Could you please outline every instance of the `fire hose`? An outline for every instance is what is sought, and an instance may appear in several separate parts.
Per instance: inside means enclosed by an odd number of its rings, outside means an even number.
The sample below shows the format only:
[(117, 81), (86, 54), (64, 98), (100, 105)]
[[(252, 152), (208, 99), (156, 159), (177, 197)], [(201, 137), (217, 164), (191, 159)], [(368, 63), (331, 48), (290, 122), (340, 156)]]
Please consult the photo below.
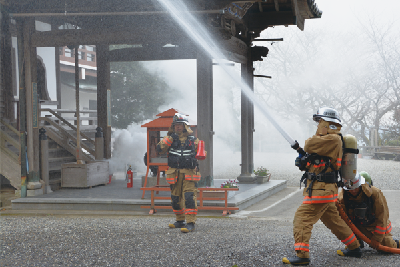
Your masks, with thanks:
[[(339, 202), (335, 202), (340, 215), (342, 218), (351, 229), (356, 235), (358, 237), (365, 242), (370, 245), (371, 244), (371, 240), (364, 235), (352, 222), (348, 217)], [(378, 250), (390, 253), (400, 254), (400, 249), (398, 248), (392, 248), (378, 244), (379, 245), (375, 248)]]

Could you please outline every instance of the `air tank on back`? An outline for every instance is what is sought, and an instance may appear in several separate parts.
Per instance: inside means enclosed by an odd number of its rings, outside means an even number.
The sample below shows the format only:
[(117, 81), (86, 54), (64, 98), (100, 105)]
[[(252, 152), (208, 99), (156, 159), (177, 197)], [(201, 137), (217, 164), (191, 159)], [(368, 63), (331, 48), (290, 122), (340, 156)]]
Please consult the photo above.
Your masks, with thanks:
[(341, 173), (341, 177), (346, 180), (351, 180), (356, 176), (357, 172), (357, 155), (359, 151), (357, 147), (357, 139), (352, 135), (348, 134), (344, 136), (343, 135), (344, 144), (343, 157), (342, 162)]

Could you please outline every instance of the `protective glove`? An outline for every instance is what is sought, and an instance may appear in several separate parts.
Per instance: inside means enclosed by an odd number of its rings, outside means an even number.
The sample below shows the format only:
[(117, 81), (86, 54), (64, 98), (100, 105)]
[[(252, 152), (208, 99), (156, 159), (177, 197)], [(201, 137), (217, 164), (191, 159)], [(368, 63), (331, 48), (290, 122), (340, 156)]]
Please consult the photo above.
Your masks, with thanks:
[(172, 142), (173, 142), (173, 138), (170, 136), (165, 136), (163, 139), (163, 141), (168, 147), (171, 146)]
[(306, 170), (307, 162), (307, 158), (308, 154), (307, 153), (304, 157), (302, 154), (298, 154), (300, 155), (296, 158), (295, 162), (295, 166), (296, 166), (302, 171)]
[(371, 244), (370, 242), (369, 246), (375, 249), (379, 249), (378, 248), (380, 245), (381, 244), (377, 241), (373, 239), (371, 239)]
[(295, 162), (295, 166), (296, 166), (300, 168), (301, 164), (301, 155), (299, 154), (300, 155), (296, 158)]

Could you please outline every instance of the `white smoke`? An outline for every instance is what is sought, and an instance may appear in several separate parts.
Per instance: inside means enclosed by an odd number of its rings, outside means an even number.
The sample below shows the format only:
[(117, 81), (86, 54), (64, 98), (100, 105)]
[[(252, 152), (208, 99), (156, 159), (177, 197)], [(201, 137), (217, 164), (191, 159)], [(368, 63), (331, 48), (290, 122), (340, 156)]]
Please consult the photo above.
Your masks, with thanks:
[(131, 165), (133, 170), (139, 173), (143, 173), (147, 170), (143, 159), (145, 153), (147, 149), (147, 134), (146, 129), (137, 124), (131, 124), (125, 129), (118, 129), (113, 132), (112, 141), (112, 157), (109, 162), (110, 170), (111, 173), (122, 172), (126, 172), (128, 166)]

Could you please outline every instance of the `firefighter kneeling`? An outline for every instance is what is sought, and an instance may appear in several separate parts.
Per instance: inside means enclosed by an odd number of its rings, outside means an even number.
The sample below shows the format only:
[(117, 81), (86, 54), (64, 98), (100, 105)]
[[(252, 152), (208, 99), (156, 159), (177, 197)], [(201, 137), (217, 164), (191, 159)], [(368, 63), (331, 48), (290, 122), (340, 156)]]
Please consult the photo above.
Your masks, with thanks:
[(341, 218), (335, 204), (338, 194), (338, 187), (337, 183), (338, 175), (338, 171), (341, 165), (342, 151), (342, 141), (340, 132), (341, 126), (341, 121), (336, 110), (331, 108), (326, 107), (319, 109), (317, 113), (313, 117), (314, 121), (318, 122), (318, 128), (316, 134), (305, 141), (304, 151), (309, 155), (303, 155), (303, 160), (296, 160), (296, 164), (300, 169), (306, 171), (302, 178), (306, 187), (303, 192), (304, 199), (302, 203), (295, 213), (293, 231), (294, 235), (296, 256), (283, 258), (284, 263), (295, 265), (308, 265), (310, 261), (309, 256), (309, 242), (313, 225), (320, 219), (332, 232), (340, 240), (349, 248), (349, 252), (344, 256), (361, 257), (360, 245), (353, 232)]
[[(385, 197), (381, 191), (376, 187), (372, 185), (371, 177), (365, 172), (361, 172), (353, 178), (349, 180), (344, 180), (344, 190), (341, 191), (339, 195), (339, 202), (348, 216), (355, 225), (371, 242), (370, 246), (376, 249), (378, 244), (388, 247), (395, 248), (399, 248), (399, 240), (394, 240), (390, 232), (392, 228), (389, 218), (389, 211)], [(344, 255), (347, 251), (337, 250), (338, 255)], [(365, 247), (362, 241), (361, 242), (361, 247)]]
[[(176, 222), (173, 224), (169, 224), (169, 228), (181, 228), (181, 232), (187, 233), (195, 230), (195, 226), (197, 211), (197, 202), (196, 198), (197, 192), (197, 187), (196, 183), (201, 180), (201, 175), (198, 169), (198, 162), (196, 158), (197, 149), (200, 140), (191, 135), (193, 132), (190, 128), (186, 116), (178, 113), (176, 113), (170, 128), (167, 134), (157, 145), (157, 152), (161, 154), (168, 152), (168, 164), (169, 168), (166, 172), (166, 178), (171, 188), (171, 195), (172, 207), (176, 217)], [(204, 160), (206, 151), (200, 158)], [(185, 218), (187, 223), (185, 223)]]

